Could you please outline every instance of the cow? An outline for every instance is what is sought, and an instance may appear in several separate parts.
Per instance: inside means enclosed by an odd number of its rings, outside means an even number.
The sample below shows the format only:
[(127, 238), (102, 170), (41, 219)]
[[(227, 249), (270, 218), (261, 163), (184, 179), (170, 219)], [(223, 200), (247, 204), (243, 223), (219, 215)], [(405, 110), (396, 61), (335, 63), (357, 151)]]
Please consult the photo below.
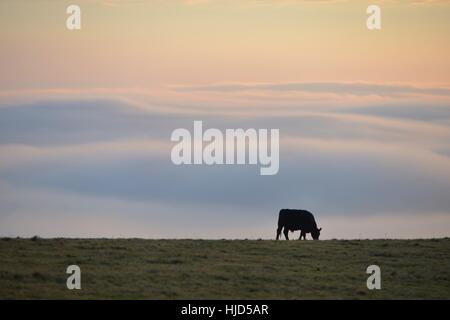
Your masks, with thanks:
[(285, 236), (286, 240), (289, 240), (288, 233), (289, 231), (293, 232), (299, 230), (301, 231), (299, 239), (300, 241), (302, 237), (306, 241), (306, 233), (311, 233), (311, 235), (314, 240), (318, 240), (320, 235), (322, 228), (318, 229), (313, 214), (310, 212), (305, 210), (287, 209), (283, 209), (279, 211), (278, 225), (276, 239), (277, 240), (279, 239), (282, 229), (284, 228), (283, 232)]

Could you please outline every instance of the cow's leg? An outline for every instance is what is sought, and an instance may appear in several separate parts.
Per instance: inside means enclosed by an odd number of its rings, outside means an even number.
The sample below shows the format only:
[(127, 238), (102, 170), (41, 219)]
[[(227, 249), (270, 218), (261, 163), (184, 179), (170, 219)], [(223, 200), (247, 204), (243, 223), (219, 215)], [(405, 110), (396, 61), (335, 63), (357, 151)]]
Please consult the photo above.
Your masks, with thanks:
[(278, 241), (283, 227), (281, 226), (280, 225), (277, 229), (276, 241), (277, 239)]
[(289, 240), (288, 233), (289, 231), (290, 230), (285, 227), (283, 232), (285, 236), (286, 240)]
[(301, 231), (300, 238), (301, 240), (302, 236), (305, 241), (306, 239), (306, 233), (303, 231)]
[(299, 240), (301, 240), (302, 235), (302, 231), (300, 229), (300, 235), (298, 239)]

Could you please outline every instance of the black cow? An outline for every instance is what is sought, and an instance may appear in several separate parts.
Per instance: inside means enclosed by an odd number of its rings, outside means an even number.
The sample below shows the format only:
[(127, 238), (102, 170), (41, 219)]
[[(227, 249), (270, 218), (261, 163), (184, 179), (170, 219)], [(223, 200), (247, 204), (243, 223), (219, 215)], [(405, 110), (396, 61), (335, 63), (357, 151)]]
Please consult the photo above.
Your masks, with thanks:
[(276, 240), (278, 240), (280, 236), (282, 229), (284, 228), (283, 232), (285, 236), (286, 240), (289, 240), (288, 233), (290, 231), (292, 232), (297, 230), (301, 230), (299, 240), (303, 237), (306, 241), (306, 233), (311, 233), (311, 235), (314, 240), (318, 240), (320, 235), (322, 228), (318, 229), (313, 215), (311, 212), (305, 210), (287, 209), (282, 209), (279, 213), (278, 225), (277, 232)]

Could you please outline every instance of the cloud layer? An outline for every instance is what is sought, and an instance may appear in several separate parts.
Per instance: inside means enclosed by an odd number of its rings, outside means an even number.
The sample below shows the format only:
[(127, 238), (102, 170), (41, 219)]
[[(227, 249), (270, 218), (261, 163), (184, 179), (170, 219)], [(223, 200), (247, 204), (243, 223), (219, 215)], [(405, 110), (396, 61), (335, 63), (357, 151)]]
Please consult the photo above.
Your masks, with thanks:
[[(312, 85), (273, 84), (261, 86), (244, 85), (245, 89), (269, 91), (290, 89), (311, 91), (315, 94), (356, 92), (356, 96), (388, 91), (387, 97), (380, 101), (369, 100), (364, 104), (345, 95), (337, 105), (330, 106), (327, 97), (309, 97), (314, 104), (294, 104), (298, 97), (286, 94), (280, 102), (269, 103), (256, 114), (254, 104), (264, 105), (265, 96), (253, 96), (248, 105), (248, 92), (241, 92), (241, 87), (223, 87), (216, 85), (200, 88), (191, 88), (187, 91), (212, 88), (220, 93), (220, 100), (215, 93), (204, 101), (192, 99), (189, 91), (172, 95), (171, 107), (178, 109), (176, 113), (162, 112), (158, 105), (163, 102), (165, 109), (171, 102), (165, 97), (148, 96), (138, 104), (115, 98), (77, 99), (71, 97), (4, 104), (0, 108), (0, 235), (86, 236), (129, 236), (134, 234), (147, 237), (271, 237), (278, 210), (285, 207), (310, 209), (329, 231), (325, 237), (360, 237), (353, 230), (359, 227), (369, 237), (414, 237), (443, 235), (442, 225), (448, 225), (450, 210), (450, 144), (449, 109), (445, 99), (418, 98), (419, 104), (407, 106), (408, 98), (396, 93), (445, 96), (442, 90), (400, 86), (392, 87), (369, 85), (356, 88), (345, 85)], [(192, 130), (193, 120), (203, 120), (205, 128), (279, 128), (281, 137), (280, 173), (271, 177), (260, 176), (255, 166), (174, 166), (170, 160), (170, 134), (174, 129), (182, 127)], [(401, 226), (404, 219), (410, 227), (396, 234), (393, 226)], [(421, 230), (416, 224), (429, 219), (429, 229)], [(240, 101), (244, 115), (229, 111), (237, 109), (236, 101)], [(233, 107), (227, 108), (228, 99), (233, 100)], [(209, 110), (206, 102), (212, 102)]]
[(348, 95), (365, 96), (369, 95), (390, 96), (413, 95), (411, 94), (424, 95), (441, 96), (450, 97), (450, 88), (442, 87), (420, 87), (411, 85), (389, 84), (357, 83), (323, 82), (303, 82), (301, 83), (284, 83), (262, 84), (218, 84), (203, 86), (180, 86), (175, 89), (179, 91), (206, 91), (225, 92), (248, 91), (291, 91), (317, 93), (329, 93), (341, 95)]

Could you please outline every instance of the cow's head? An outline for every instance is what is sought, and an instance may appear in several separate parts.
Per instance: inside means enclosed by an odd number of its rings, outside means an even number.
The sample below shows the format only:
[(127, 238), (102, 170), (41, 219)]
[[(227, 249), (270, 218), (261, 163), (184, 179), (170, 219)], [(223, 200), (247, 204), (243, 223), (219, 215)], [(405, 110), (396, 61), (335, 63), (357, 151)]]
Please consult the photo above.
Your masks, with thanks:
[(311, 232), (311, 235), (314, 240), (318, 240), (320, 235), (320, 230), (321, 232), (322, 228), (317, 228)]

